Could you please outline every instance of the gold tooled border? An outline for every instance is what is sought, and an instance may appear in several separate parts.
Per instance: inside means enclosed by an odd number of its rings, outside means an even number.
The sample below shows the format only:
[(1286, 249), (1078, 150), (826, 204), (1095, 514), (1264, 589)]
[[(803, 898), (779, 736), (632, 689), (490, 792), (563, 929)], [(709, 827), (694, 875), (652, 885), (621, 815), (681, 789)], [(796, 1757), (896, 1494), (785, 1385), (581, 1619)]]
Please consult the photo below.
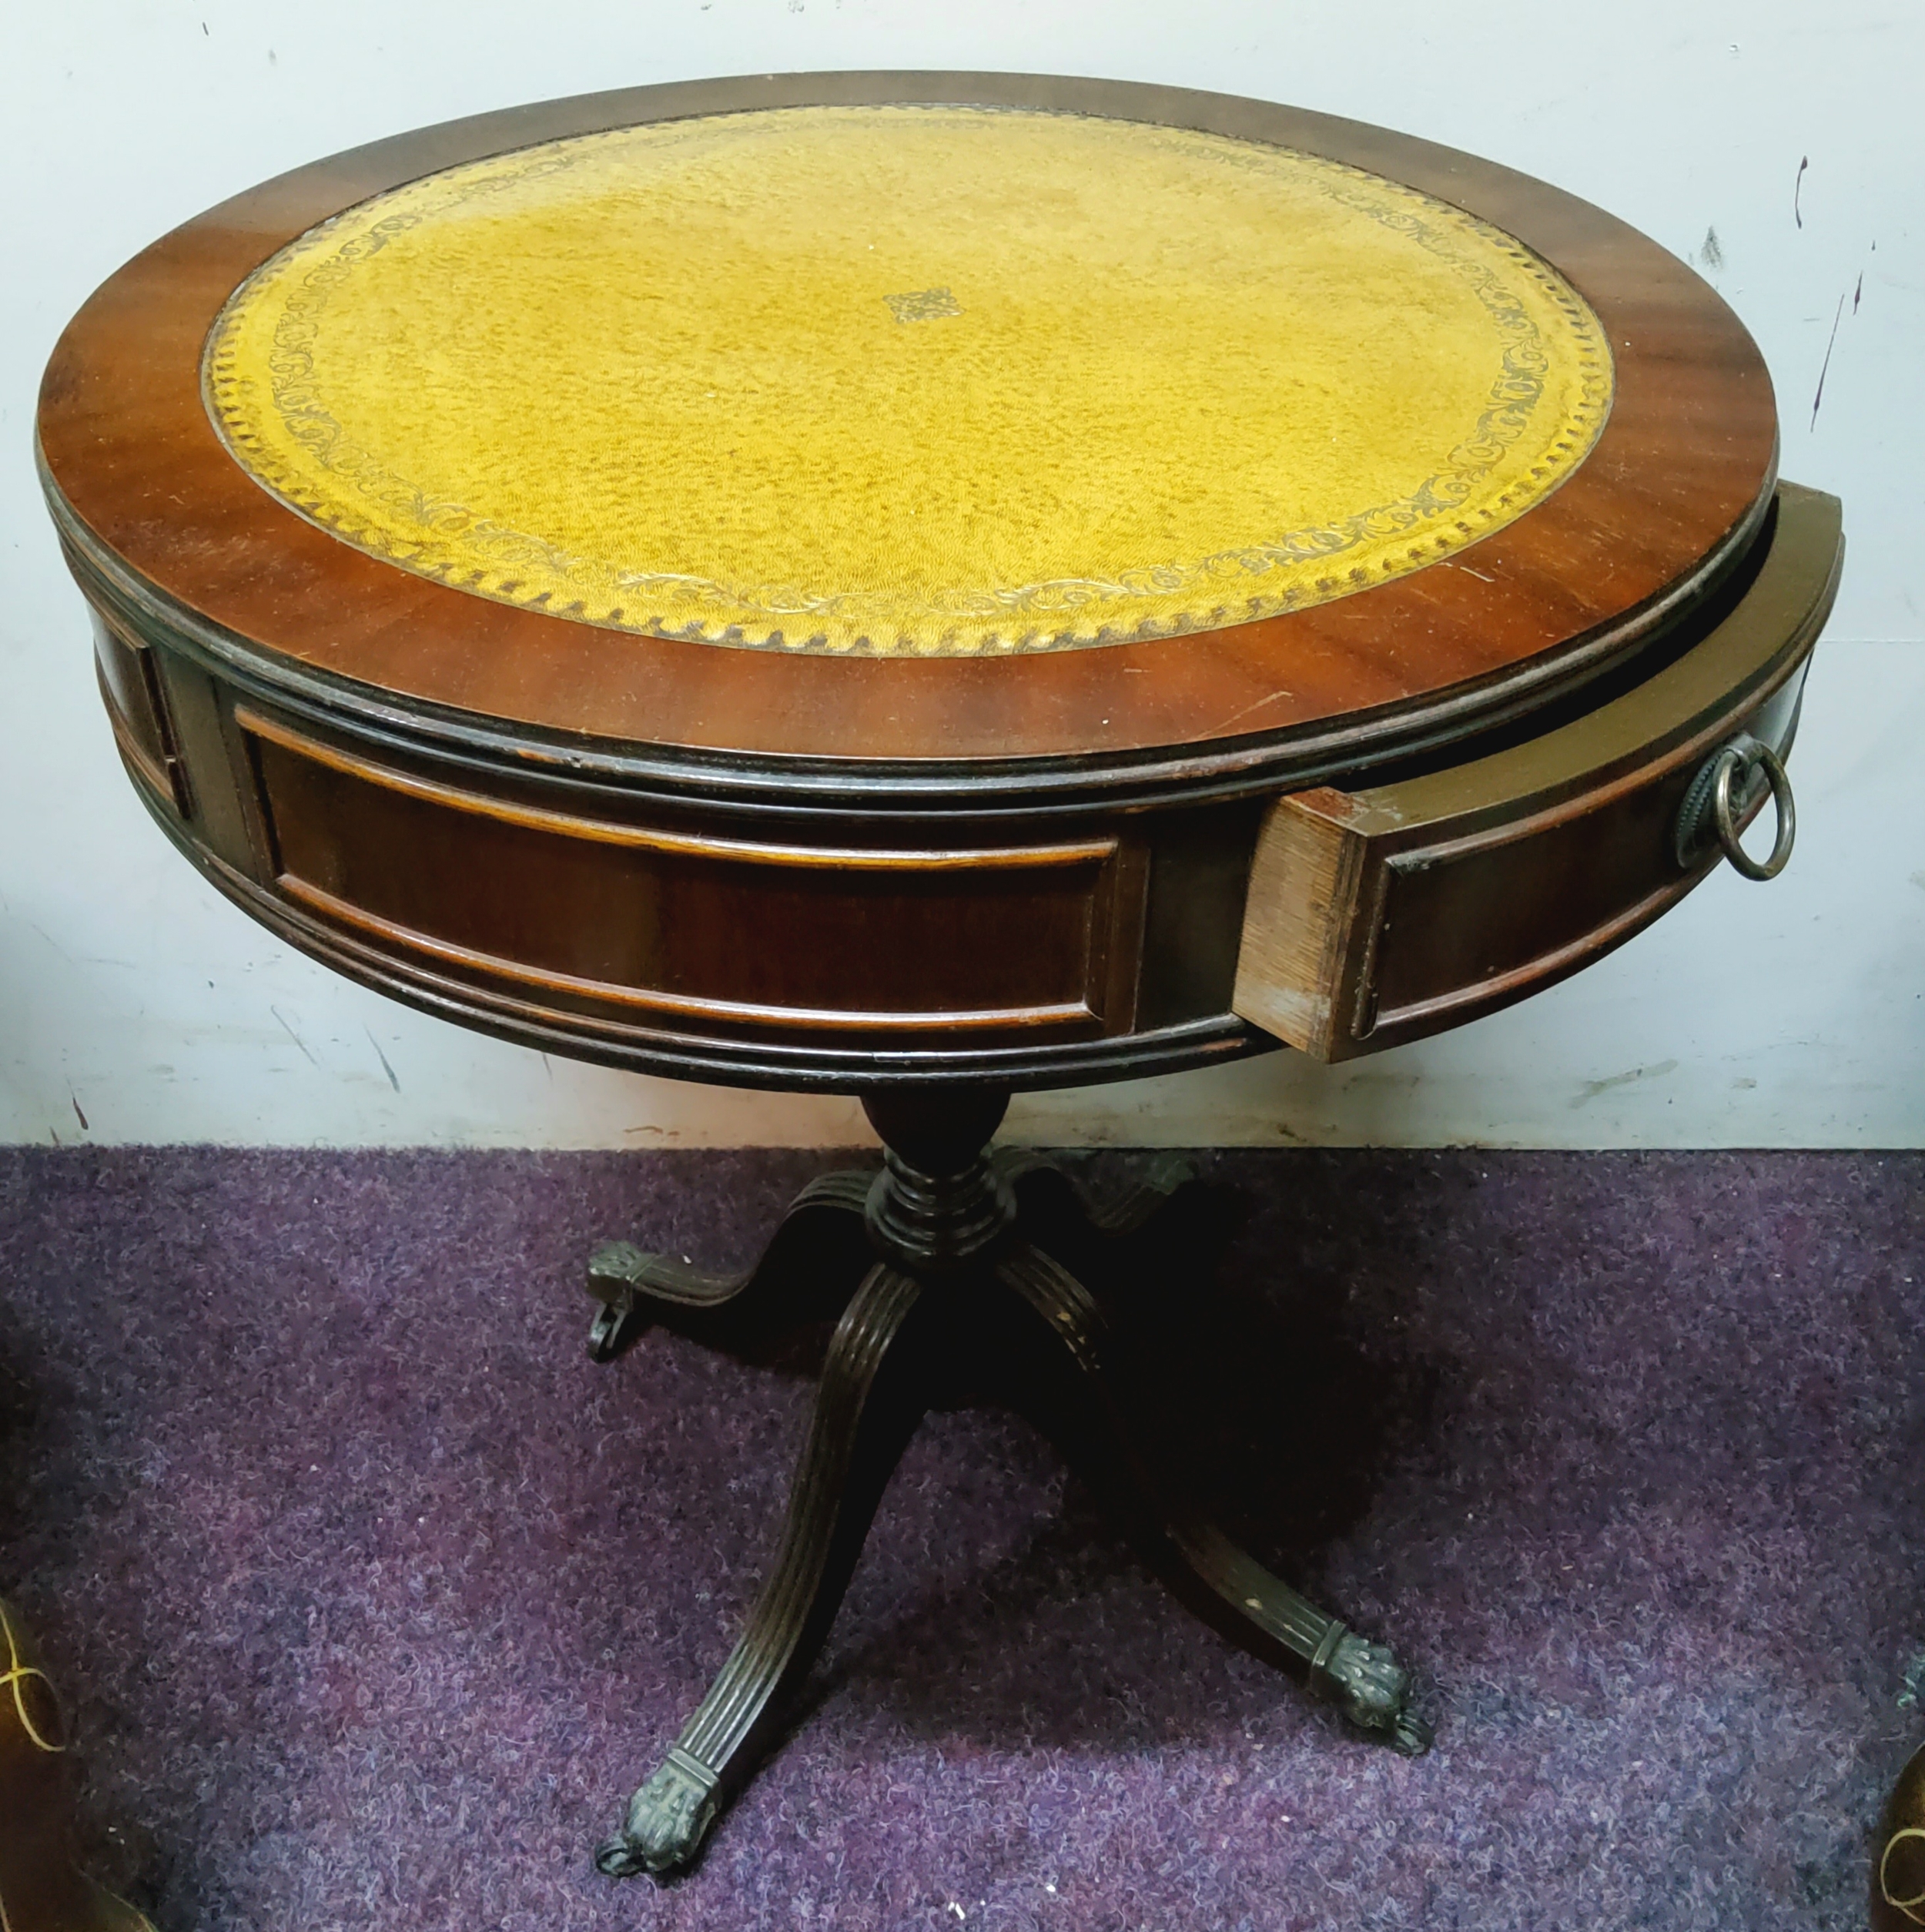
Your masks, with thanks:
[[(966, 656), (1097, 646), (1213, 629), (1309, 608), (1411, 571), (1491, 532), (1546, 496), (1593, 448), (1608, 419), (1615, 376), (1605, 332), (1588, 304), (1551, 266), (1498, 226), (1414, 188), (1324, 156), (1196, 130), (1127, 123), (1157, 145), (1208, 155), (1225, 166), (1267, 172), (1283, 157), (1305, 165), (1300, 181), (1408, 239), (1463, 276), (1491, 319), (1505, 347), (1485, 410), (1439, 469), (1398, 500), (1191, 562), (1167, 561), (1106, 578), (1072, 578), (952, 591), (926, 607), (931, 624), (1007, 618), (1011, 628), (971, 637), (832, 638), (812, 624), (900, 624), (901, 601), (893, 594), (728, 585), (698, 575), (598, 568), (602, 583), (691, 613), (680, 625), (661, 615), (631, 621), (621, 605), (601, 617), (554, 607), (553, 588), (521, 595), (473, 581), (475, 560), (504, 570), (536, 566), (566, 584), (597, 564), (460, 504), (434, 497), (353, 441), (317, 394), (313, 351), (325, 306), (357, 266), (419, 223), (484, 195), (571, 169), (631, 127), (567, 136), (522, 150), (525, 164), (504, 172), (500, 155), (450, 167), (447, 193), (423, 208), (382, 218), (353, 235), (303, 277), (300, 291), (286, 298), (268, 360), (273, 404), (285, 430), (316, 464), (372, 504), (466, 549), (470, 561), (410, 554), (381, 523), (349, 521), (240, 419), (236, 347), (253, 295), (382, 201), (423, 185), (413, 182), (339, 213), (280, 249), (229, 296), (209, 333), (202, 365), (203, 399), (217, 434), (246, 473), (305, 517), (367, 553), (471, 593), (618, 630), (734, 646), (822, 655)], [(1565, 430), (1531, 470), (1527, 502), (1516, 503), (1522, 483), (1431, 544), (1421, 560), (1387, 560), (1381, 573), (1357, 568), (1266, 594), (1248, 587), (1272, 571), (1341, 558), (1368, 541), (1394, 537), (1455, 512), (1528, 427), (1543, 395), (1550, 360), (1535, 321), (1486, 261), (1452, 247), (1454, 229), (1466, 229), (1531, 277), (1565, 318), (1576, 352), (1579, 395)], [(1035, 116), (1043, 111), (954, 104), (905, 105), (879, 110), (781, 108), (701, 116), (656, 132), (658, 146), (708, 134), (717, 122), (808, 112)], [(1090, 627), (1106, 607), (1224, 582), (1236, 586), (1236, 606)], [(768, 635), (749, 636), (738, 621), (745, 611), (772, 621)], [(782, 619), (802, 619), (809, 634), (790, 637)], [(1046, 629), (1030, 620), (1070, 619), (1069, 628)]]

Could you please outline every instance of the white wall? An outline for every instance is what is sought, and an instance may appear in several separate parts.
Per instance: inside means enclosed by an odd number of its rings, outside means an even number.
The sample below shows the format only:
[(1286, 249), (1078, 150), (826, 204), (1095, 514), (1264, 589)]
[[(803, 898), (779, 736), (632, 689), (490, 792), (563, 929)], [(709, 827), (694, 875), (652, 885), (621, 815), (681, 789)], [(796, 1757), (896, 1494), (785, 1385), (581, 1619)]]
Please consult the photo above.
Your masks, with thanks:
[(1913, 1), (1616, 1), (1607, 8), (1506, 0), (1448, 10), (1417, 0), (1347, 8), (1283, 0), (976, 0), (972, 7), (879, 0), (69, 0), (9, 10), (0, 63), (0, 1137), (30, 1140), (609, 1145), (855, 1140), (853, 1106), (681, 1087), (545, 1060), (400, 1009), (291, 954), (204, 887), (149, 825), (118, 770), (93, 688), (82, 605), (62, 569), (31, 472), (31, 421), (38, 373), (63, 321), (102, 276), (167, 226), (263, 176), (386, 132), (528, 99), (711, 73), (843, 66), (940, 66), (1070, 72), (1250, 93), (1377, 121), (1493, 156), (1605, 205), (1706, 270), (1759, 337), (1779, 389), (1786, 475), (1843, 496), (1851, 547), (1842, 601), (1811, 679), (1797, 761), (1801, 845), (1790, 872), (1768, 889), (1723, 875), (1611, 960), (1517, 1010), (1342, 1072), (1280, 1054), (1214, 1072), (1019, 1103), (1016, 1130), (1061, 1141), (1886, 1146), (1925, 1143), (1925, 672), (1917, 523), (1925, 419), (1924, 10)]

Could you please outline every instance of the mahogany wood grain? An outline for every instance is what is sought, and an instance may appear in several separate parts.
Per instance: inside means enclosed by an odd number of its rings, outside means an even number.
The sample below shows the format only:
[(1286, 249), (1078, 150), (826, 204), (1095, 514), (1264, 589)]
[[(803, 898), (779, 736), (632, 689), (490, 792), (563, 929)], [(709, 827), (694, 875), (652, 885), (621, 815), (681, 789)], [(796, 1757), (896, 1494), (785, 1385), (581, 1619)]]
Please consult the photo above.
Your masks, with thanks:
[(1131, 1022), (1144, 869), (1117, 836), (1023, 847), (912, 850), (758, 844), (557, 813), (434, 783), (334, 750), (243, 709), (236, 720), (250, 741), (279, 888), (298, 904), (381, 943), (484, 977), (512, 979), (563, 1004), (627, 1007), (718, 1025), (859, 1031), (876, 1041), (900, 1033), (1127, 1032)]

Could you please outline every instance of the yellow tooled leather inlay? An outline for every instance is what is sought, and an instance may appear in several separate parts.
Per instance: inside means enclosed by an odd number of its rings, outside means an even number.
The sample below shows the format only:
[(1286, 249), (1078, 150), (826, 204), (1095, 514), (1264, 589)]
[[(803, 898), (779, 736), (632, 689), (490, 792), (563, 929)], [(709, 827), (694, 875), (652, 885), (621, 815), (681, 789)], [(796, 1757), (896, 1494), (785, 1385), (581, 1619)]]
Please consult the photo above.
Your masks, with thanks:
[(450, 169), (363, 203), (297, 239), (236, 292), (209, 338), (203, 375), (209, 410), (238, 460), (263, 485), (346, 541), (411, 571), (492, 598), (620, 629), (802, 651), (952, 655), (1095, 645), (1220, 627), (1324, 601), (1428, 564), (1520, 516), (1583, 460), (1609, 414), (1612, 364), (1598, 319), (1561, 276), (1498, 229), (1400, 184), (1309, 154), (1178, 129), (1090, 117), (953, 107), (846, 107), (720, 115), (576, 137)]

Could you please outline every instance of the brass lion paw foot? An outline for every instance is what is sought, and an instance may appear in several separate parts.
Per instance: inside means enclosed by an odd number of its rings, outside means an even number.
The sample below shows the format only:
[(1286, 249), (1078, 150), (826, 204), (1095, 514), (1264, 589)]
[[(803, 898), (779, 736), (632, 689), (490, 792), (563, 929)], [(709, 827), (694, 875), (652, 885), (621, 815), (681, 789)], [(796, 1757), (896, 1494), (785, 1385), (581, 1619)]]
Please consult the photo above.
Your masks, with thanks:
[(1345, 1719), (1357, 1729), (1411, 1757), (1424, 1754), (1433, 1743), (1431, 1729), (1410, 1710), (1410, 1676), (1388, 1648), (1368, 1641), (1334, 1623), (1311, 1666), (1309, 1683), (1315, 1694), (1335, 1704)]
[(661, 1877), (686, 1868), (697, 1856), (718, 1815), (719, 1806), (715, 1775), (678, 1747), (671, 1750), (668, 1760), (632, 1795), (621, 1832), (599, 1847), (594, 1856), (598, 1869), (607, 1877), (624, 1877), (644, 1873)]

